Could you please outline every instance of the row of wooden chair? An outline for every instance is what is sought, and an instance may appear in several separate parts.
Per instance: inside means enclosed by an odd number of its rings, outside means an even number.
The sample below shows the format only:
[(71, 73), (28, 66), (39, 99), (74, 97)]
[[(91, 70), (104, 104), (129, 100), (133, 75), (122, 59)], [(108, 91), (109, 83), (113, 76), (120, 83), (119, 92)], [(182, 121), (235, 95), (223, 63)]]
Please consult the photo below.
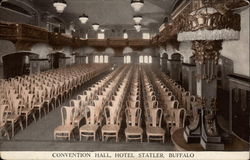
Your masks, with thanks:
[[(194, 101), (195, 103), (195, 97), (190, 95), (190, 92), (186, 91), (179, 85), (176, 82), (166, 75), (164, 73), (160, 72), (159, 74), (158, 72), (158, 78), (155, 80), (158, 91), (161, 93), (160, 96), (161, 101), (164, 105), (164, 118), (167, 125), (167, 130), (170, 131), (171, 136), (175, 131), (181, 128), (184, 128), (185, 124), (186, 117), (190, 115), (192, 111), (192, 105)], [(154, 73), (156, 78), (157, 77), (156, 73), (151, 71), (153, 75)], [(178, 103), (181, 99), (182, 103)], [(188, 110), (188, 115), (187, 113)]]
[(136, 66), (134, 71), (133, 72), (132, 78), (130, 83), (127, 97), (126, 102), (126, 108), (125, 112), (126, 118), (126, 123), (127, 127), (125, 129), (126, 142), (128, 142), (128, 140), (140, 140), (142, 143), (143, 139), (143, 130), (141, 124), (141, 116), (142, 112), (141, 105), (141, 80), (139, 70), (139, 66)]
[[(86, 106), (90, 104), (90, 101), (93, 106), (98, 105), (97, 100), (93, 100), (98, 98), (97, 93), (101, 94), (99, 93), (102, 92), (97, 90), (99, 90), (106, 85), (110, 85), (107, 83), (112, 80), (113, 76), (117, 75), (118, 70), (116, 71), (111, 73), (90, 87), (81, 94), (77, 95), (77, 99), (72, 99), (70, 102), (70, 107), (64, 106), (61, 109), (62, 123), (63, 124), (55, 128), (54, 133), (54, 139), (59, 138), (57, 137), (67, 138), (70, 140), (71, 135), (74, 128), (76, 127), (80, 128), (80, 123), (83, 118), (88, 117), (90, 116), (86, 114)], [(94, 119), (98, 119), (99, 116)], [(95, 133), (96, 132), (92, 133), (95, 134)]]
[[(122, 112), (122, 105), (128, 82), (128, 79), (131, 72), (131, 67), (126, 65), (116, 70), (106, 77), (86, 90), (83, 95), (78, 95), (76, 100), (72, 100), (71, 103), (78, 102), (78, 108), (77, 105), (66, 107), (67, 106), (62, 107), (62, 111), (66, 109), (66, 120), (62, 112), (62, 119), (63, 123), (59, 126), (55, 128), (54, 133), (54, 140), (61, 136), (70, 140), (70, 136), (73, 131), (73, 129), (77, 127), (79, 130), (79, 137), (81, 142), (82, 137), (90, 138), (90, 137), (94, 138), (94, 142), (96, 139), (96, 134), (99, 127), (102, 126), (101, 133), (102, 131), (102, 141), (110, 137), (116, 137), (116, 141), (118, 141), (118, 133), (120, 129), (120, 124)], [(86, 123), (82, 126), (79, 125), (79, 121), (75, 121), (79, 115), (82, 115), (80, 119), (84, 118)], [(102, 125), (104, 120), (106, 125)], [(103, 116), (105, 118), (103, 121)], [(81, 108), (83, 109), (76, 109)]]
[(78, 88), (85, 82), (105, 71), (109, 68), (109, 65), (102, 64), (94, 66), (90, 65), (77, 65), (66, 68), (58, 69), (40, 73), (40, 74), (12, 78), (7, 80), (1, 80), (0, 87), (1, 87), (0, 100), (0, 108), (1, 106), (0, 119), (1, 128), (7, 136), (8, 140), (9, 138), (7, 129), (10, 122), (11, 126), (12, 138), (15, 133), (15, 125), (18, 123), (23, 130), (22, 119), (24, 116), (25, 120), (25, 126), (28, 127), (28, 119), (31, 114), (35, 122), (37, 118), (35, 114), (38, 110), (39, 118), (41, 118), (41, 113), (43, 109), (45, 116), (50, 110), (50, 106), (53, 110), (56, 105), (60, 105), (63, 99), (66, 95), (69, 96), (73, 90)]
[(147, 139), (149, 143), (151, 139), (152, 140), (161, 140), (164, 144), (165, 140), (165, 131), (162, 127), (162, 121), (163, 113), (163, 109), (159, 106), (157, 98), (157, 94), (155, 88), (152, 83), (152, 75), (151, 75), (147, 73), (148, 69), (143, 67), (142, 70), (142, 71), (143, 91), (144, 109), (145, 113), (146, 129)]

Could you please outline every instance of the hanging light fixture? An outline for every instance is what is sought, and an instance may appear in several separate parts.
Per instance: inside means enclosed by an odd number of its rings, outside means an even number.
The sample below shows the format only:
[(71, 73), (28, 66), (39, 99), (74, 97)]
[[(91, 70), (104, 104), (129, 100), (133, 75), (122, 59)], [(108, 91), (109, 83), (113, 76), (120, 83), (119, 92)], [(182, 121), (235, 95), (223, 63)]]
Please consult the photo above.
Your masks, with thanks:
[(80, 22), (83, 24), (85, 24), (88, 20), (88, 16), (86, 14), (82, 14), (79, 18)]
[(98, 30), (100, 25), (98, 23), (94, 23), (93, 25), (92, 23), (93, 30), (96, 31)]
[(0, 5), (1, 7), (2, 3), (9, 1), (7, 0), (3, 0), (1, 2), (0, 0)]
[(55, 7), (58, 13), (63, 13), (64, 10), (67, 6), (67, 4), (65, 0), (54, 0), (53, 6)]
[(135, 22), (135, 24), (140, 24), (142, 20), (142, 16), (134, 16), (133, 19)]
[(140, 32), (141, 30), (141, 25), (139, 24), (135, 24), (134, 26), (137, 32)]
[(142, 8), (144, 4), (144, 0), (131, 0), (131, 6), (134, 10), (136, 12), (140, 11), (141, 7)]

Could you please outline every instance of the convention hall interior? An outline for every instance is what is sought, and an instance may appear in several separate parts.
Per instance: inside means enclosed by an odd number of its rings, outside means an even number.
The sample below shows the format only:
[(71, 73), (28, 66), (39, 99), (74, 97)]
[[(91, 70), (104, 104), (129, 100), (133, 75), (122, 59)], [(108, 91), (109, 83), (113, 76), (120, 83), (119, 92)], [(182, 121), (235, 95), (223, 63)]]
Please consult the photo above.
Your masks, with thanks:
[(250, 107), (249, 34), (249, 0), (0, 0), (0, 151), (249, 151), (250, 127), (249, 119)]

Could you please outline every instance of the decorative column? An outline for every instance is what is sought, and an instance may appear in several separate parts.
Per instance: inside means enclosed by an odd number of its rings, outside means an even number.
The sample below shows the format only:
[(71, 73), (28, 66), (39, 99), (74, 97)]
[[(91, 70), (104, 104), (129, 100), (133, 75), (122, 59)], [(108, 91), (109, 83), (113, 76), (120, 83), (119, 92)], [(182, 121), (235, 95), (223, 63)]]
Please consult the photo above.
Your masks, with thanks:
[(202, 101), (201, 116), (201, 136), (200, 143), (204, 149), (209, 150), (224, 150), (224, 144), (222, 144), (217, 123), (216, 114), (216, 108), (217, 86), (217, 77), (216, 79), (217, 71), (217, 66), (220, 53), (222, 43), (221, 39), (217, 41), (193, 41), (192, 49), (194, 50), (195, 60), (196, 60), (197, 78), (197, 97), (201, 97)]
[(192, 47), (196, 65), (196, 80), (198, 101), (193, 106), (193, 115), (190, 122), (190, 125), (185, 128), (184, 137), (187, 143), (199, 142), (205, 150), (224, 150), (224, 144), (222, 143), (217, 123), (217, 118), (216, 114), (217, 106), (216, 102), (217, 98), (217, 73), (218, 61), (220, 57), (220, 51), (222, 48), (222, 44), (223, 40), (236, 40), (239, 38), (240, 24), (240, 16), (230, 11), (221, 13), (215, 8), (216, 2), (211, 0), (192, 0), (192, 12), (184, 16), (185, 18), (182, 22), (180, 32), (178, 35), (178, 41), (192, 41)]

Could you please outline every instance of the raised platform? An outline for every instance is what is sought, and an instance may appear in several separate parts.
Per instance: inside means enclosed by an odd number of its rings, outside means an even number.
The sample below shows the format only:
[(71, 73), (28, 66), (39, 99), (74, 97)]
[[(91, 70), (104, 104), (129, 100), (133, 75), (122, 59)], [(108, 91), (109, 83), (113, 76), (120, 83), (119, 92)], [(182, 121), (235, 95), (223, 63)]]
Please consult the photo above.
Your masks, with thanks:
[[(183, 133), (184, 133), (184, 129), (179, 129), (174, 132), (171, 138), (172, 141), (174, 145), (176, 150), (179, 151), (204, 151), (200, 143), (186, 143)], [(236, 137), (233, 137), (232, 139), (232, 143), (228, 144), (225, 144), (225, 151), (249, 151), (249, 144), (243, 142)]]

